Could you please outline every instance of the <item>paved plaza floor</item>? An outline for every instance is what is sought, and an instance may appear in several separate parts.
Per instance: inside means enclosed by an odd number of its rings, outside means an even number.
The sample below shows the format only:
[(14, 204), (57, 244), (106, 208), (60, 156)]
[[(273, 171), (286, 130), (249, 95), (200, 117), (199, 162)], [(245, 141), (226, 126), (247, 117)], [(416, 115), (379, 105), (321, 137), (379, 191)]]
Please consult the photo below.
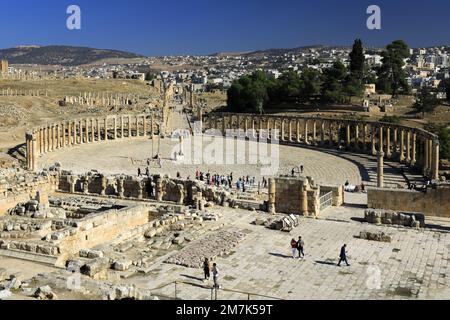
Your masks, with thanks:
[[(271, 162), (276, 169), (271, 175), (264, 174), (261, 168), (267, 168), (267, 165), (250, 163), (250, 146), (256, 146), (255, 142), (245, 142), (245, 150), (246, 164), (196, 164), (185, 157), (185, 162), (172, 160), (173, 151), (179, 149), (177, 140), (168, 138), (161, 140), (162, 169), (155, 163), (151, 164), (150, 169), (151, 173), (169, 174), (173, 178), (179, 171), (183, 178), (194, 177), (197, 169), (204, 172), (211, 171), (211, 173), (226, 174), (233, 172), (235, 177), (250, 175), (260, 181), (263, 175), (267, 177), (282, 174), (290, 174), (292, 169), (297, 166), (304, 165), (304, 176), (310, 176), (320, 184), (343, 184), (348, 180), (351, 184), (358, 185), (363, 181), (368, 185), (376, 185), (377, 173), (377, 162), (374, 156), (343, 153), (332, 150), (320, 150), (283, 145), (279, 145), (279, 156), (276, 163)], [(81, 174), (94, 169), (106, 174), (121, 174), (136, 175), (138, 166), (144, 170), (147, 165), (147, 159), (157, 152), (157, 142), (153, 143), (151, 139), (128, 140), (123, 140), (81, 145), (68, 149), (58, 150), (44, 155), (38, 159), (38, 170), (47, 167), (59, 162), (65, 170), (72, 170), (76, 173)], [(406, 185), (406, 180), (404, 175), (388, 161), (386, 161), (385, 172), (385, 182), (386, 186)], [(236, 144), (234, 151), (225, 150), (223, 158), (225, 163), (227, 153), (236, 155), (237, 150), (240, 146)], [(209, 144), (205, 143), (203, 151), (205, 155)], [(192, 160), (196, 151), (192, 148)], [(222, 142), (225, 147), (226, 142)]]
[[(247, 237), (233, 251), (231, 255), (216, 260), (221, 272), (220, 282), (224, 289), (247, 292), (285, 299), (448, 299), (450, 295), (449, 261), (450, 241), (450, 221), (446, 221), (447, 228), (416, 230), (401, 227), (376, 226), (360, 222), (365, 210), (356, 206), (361, 198), (352, 199), (353, 195), (349, 195), (351, 206), (327, 209), (319, 219), (300, 218), (300, 225), (289, 233), (274, 231), (252, 224), (255, 218), (266, 214), (240, 210), (217, 208), (224, 216), (220, 223), (225, 222), (226, 227), (236, 227), (247, 232)], [(211, 299), (211, 283), (202, 283), (202, 270), (189, 268), (163, 263), (166, 257), (162, 257), (150, 270), (147, 275), (129, 278), (125, 281), (143, 288), (157, 288), (173, 281), (185, 281), (193, 285), (177, 284), (177, 297), (184, 299)], [(290, 240), (302, 236), (306, 244), (306, 256), (305, 260), (291, 259)], [(385, 243), (363, 240), (356, 238), (360, 231), (384, 232), (392, 236), (392, 243)], [(336, 267), (340, 249), (343, 244), (347, 244), (350, 267)], [(245, 294), (229, 292), (219, 289), (218, 299), (248, 299)], [(156, 293), (174, 297), (174, 284), (154, 291)], [(262, 299), (251, 295), (251, 299)]]

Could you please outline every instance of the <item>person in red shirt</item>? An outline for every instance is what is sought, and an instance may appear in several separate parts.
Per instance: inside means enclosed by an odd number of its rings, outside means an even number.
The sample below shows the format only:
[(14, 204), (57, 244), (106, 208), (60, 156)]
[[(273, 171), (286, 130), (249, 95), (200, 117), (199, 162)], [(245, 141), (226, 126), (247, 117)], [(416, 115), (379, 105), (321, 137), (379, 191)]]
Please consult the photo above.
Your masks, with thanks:
[(294, 259), (296, 258), (297, 248), (297, 241), (294, 239), (292, 239), (291, 242), (292, 258)]

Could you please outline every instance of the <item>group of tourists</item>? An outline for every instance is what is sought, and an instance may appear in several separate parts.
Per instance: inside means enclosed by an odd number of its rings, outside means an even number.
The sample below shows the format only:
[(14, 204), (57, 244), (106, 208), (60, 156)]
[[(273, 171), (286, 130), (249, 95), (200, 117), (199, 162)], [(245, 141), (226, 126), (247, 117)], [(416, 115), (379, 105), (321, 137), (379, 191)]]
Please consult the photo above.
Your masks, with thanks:
[(214, 284), (214, 288), (220, 289), (221, 287), (218, 280), (219, 278), (219, 271), (218, 267), (216, 263), (211, 264), (210, 260), (207, 258), (205, 258), (203, 265), (204, 276), (204, 280), (205, 282), (210, 280), (211, 274), (212, 273)]
[(305, 247), (305, 243), (302, 238), (301, 235), (298, 239), (298, 241), (294, 239), (291, 240), (292, 258), (295, 259), (296, 259), (297, 253), (298, 251), (298, 259), (304, 259), (305, 257), (304, 249)]
[[(291, 242), (292, 259), (304, 259), (305, 257), (305, 243), (301, 236), (297, 239), (299, 240), (292, 239)], [(347, 244), (344, 244), (341, 248), (339, 256), (339, 261), (337, 265), (338, 266), (340, 267), (342, 262), (345, 262), (347, 266), (350, 266), (347, 260)]]
[(198, 180), (204, 182), (208, 185), (217, 187), (222, 186), (231, 188), (232, 187), (233, 179), (233, 173), (227, 174), (229, 175), (211, 174), (209, 170), (206, 174), (197, 170), (196, 173), (196, 180)]

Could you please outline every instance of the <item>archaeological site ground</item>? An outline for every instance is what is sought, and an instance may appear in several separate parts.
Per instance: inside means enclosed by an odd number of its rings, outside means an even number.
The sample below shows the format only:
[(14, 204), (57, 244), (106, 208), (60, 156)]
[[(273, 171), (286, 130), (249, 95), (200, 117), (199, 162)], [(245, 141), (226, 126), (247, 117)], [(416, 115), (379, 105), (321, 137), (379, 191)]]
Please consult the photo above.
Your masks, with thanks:
[(59, 46), (20, 46), (0, 53), (0, 300), (149, 300), (241, 300), (276, 301), (289, 300), (446, 300), (450, 298), (450, 123), (450, 77), (449, 73), (450, 47), (410, 48), (401, 40), (384, 47), (364, 47), (358, 38), (352, 47), (314, 47), (206, 55), (173, 55), (149, 57), (119, 51)]

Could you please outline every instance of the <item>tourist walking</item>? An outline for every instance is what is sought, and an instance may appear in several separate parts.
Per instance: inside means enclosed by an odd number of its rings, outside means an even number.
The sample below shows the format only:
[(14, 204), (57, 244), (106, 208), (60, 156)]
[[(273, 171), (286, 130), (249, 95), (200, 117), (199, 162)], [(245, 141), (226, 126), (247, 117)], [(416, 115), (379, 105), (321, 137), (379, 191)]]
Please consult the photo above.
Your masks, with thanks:
[(204, 277), (205, 279), (203, 280), (208, 281), (210, 278), (210, 273), (211, 269), (210, 262), (208, 258), (205, 258), (205, 260), (203, 264)]
[(216, 263), (213, 264), (212, 272), (213, 274), (214, 288), (220, 289), (219, 280), (219, 271), (218, 267)]
[(138, 177), (141, 177), (142, 175), (141, 168), (138, 168)]
[(340, 255), (340, 259), (338, 265), (339, 267), (341, 263), (341, 262), (345, 262), (347, 266), (350, 266), (347, 260), (346, 248), (347, 246), (345, 243), (344, 245), (341, 249)]
[(292, 258), (293, 259), (297, 258), (296, 257), (297, 249), (297, 241), (294, 239), (292, 239), (291, 242)]
[(302, 237), (299, 237), (297, 244), (297, 249), (299, 253), (299, 259), (305, 257), (304, 250), (305, 243), (304, 242), (302, 239)]

